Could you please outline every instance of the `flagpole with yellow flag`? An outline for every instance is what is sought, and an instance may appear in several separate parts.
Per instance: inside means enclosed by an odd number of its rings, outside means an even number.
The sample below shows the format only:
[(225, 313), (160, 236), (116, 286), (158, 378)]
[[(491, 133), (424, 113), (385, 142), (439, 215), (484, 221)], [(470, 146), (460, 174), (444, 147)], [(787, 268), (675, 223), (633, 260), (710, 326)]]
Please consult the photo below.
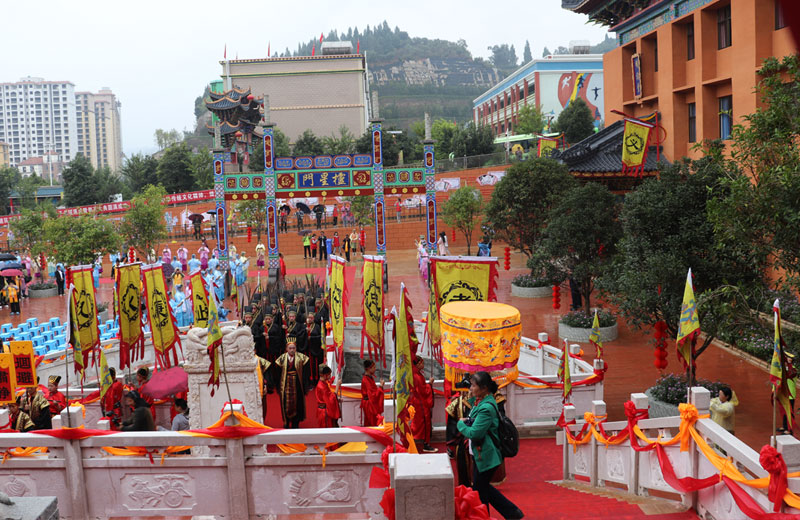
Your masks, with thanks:
[(693, 368), (694, 348), (696, 340), (700, 332), (700, 325), (695, 295), (693, 289), (691, 268), (689, 268), (687, 276), (680, 316), (676, 347), (679, 357), (684, 366), (688, 367), (689, 377), (687, 388), (687, 402), (689, 402), (690, 392), (693, 381)]
[(773, 394), (772, 398), (773, 410), (772, 441), (773, 448), (776, 446), (776, 431), (777, 401), (783, 406), (789, 428), (792, 428), (793, 419), (792, 414), (791, 398), (788, 386), (788, 376), (786, 368), (785, 347), (785, 343), (782, 337), (781, 317), (779, 301), (780, 300), (776, 299), (773, 306), (774, 316), (774, 338), (773, 355), (770, 366), (770, 382), (773, 387)]
[(599, 325), (598, 311), (595, 309), (595, 313), (592, 326), (591, 333), (589, 337), (590, 344), (596, 347), (596, 359), (602, 359), (603, 355), (603, 343), (601, 340), (599, 330), (600, 326)]
[(559, 367), (558, 375), (562, 382), (562, 403), (566, 404), (567, 403), (572, 391), (571, 374), (570, 375), (569, 347), (568, 340), (564, 338), (564, 350), (560, 366)]

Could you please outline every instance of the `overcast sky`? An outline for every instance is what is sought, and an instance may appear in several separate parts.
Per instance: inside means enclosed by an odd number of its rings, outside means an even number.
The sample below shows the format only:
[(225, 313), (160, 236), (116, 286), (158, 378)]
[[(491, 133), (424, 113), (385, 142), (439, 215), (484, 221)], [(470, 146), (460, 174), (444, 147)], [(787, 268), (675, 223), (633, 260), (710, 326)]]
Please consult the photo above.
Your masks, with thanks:
[(386, 21), (415, 37), (441, 38), (453, 41), (464, 38), (473, 56), (489, 57), (488, 46), (503, 43), (514, 44), (520, 61), (526, 40), (530, 41), (533, 57), (540, 57), (545, 46), (551, 49), (579, 38), (597, 43), (607, 35), (605, 28), (586, 23), (586, 17), (560, 9), (561, 0), (540, 0), (493, 2), (482, 0), (441, 1), (406, 0), (398, 3), (360, 0), (304, 0), (248, 2), (196, 0), (140, 0), (133, 2), (86, 0), (41, 0), (35, 3), (3, 2), (3, 27), (0, 34), (0, 82), (12, 82), (29, 75), (50, 80), (70, 80), (79, 91), (95, 91), (108, 86), (122, 103), (122, 137), (125, 154), (155, 151), (154, 129), (192, 129), (194, 121), (193, 102), (208, 82), (220, 76), (223, 51), (226, 44), (229, 58), (265, 58), (269, 41), (273, 52), (296, 49), (297, 44), (333, 30), (343, 31), (356, 25), (360, 30)]

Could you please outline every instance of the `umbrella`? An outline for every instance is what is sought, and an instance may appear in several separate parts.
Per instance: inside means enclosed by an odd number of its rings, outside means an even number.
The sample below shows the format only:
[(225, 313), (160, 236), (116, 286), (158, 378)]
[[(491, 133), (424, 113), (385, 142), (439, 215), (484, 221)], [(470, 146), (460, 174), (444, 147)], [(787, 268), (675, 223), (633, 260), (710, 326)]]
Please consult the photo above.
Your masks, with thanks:
[(20, 262), (14, 261), (9, 261), (5, 262), (0, 262), (0, 270), (9, 269), (24, 269), (24, 267)]
[(16, 255), (15, 255), (8, 253), (0, 253), (0, 261), (16, 261), (17, 259)]
[(306, 214), (310, 214), (311, 212), (310, 208), (304, 203), (300, 202), (296, 202), (296, 208)]
[(318, 204), (313, 207), (313, 211), (316, 213), (324, 213), (326, 210), (326, 206), (322, 204)]
[(309, 234), (313, 232), (309, 229), (304, 229), (300, 231), (298, 231), (298, 233), (300, 236), (304, 236)]
[(194, 214), (190, 214), (187, 218), (193, 222), (203, 221), (205, 217), (201, 214), (193, 213)]
[(283, 204), (279, 209), (281, 211), (282, 211), (286, 210), (291, 211), (291, 207), (287, 204)]
[(1, 271), (0, 272), (0, 276), (10, 277), (17, 276), (23, 276), (23, 272), (18, 269), (5, 269)]
[(148, 382), (141, 387), (141, 393), (148, 395), (156, 399), (160, 399), (168, 397), (179, 392), (188, 391), (188, 376), (182, 367), (173, 367), (163, 371), (155, 372)]
[(215, 210), (210, 210), (206, 212), (207, 214), (216, 215), (217, 213), (217, 211)]

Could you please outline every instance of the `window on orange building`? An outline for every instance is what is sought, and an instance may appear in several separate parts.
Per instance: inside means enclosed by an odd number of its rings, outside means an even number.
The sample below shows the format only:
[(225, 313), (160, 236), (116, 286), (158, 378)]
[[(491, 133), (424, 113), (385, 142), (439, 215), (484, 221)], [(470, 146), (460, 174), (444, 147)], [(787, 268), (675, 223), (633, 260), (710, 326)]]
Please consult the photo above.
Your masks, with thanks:
[(781, 7), (781, 0), (775, 0), (775, 11), (774, 15), (775, 21), (775, 31), (783, 28), (786, 26), (782, 8)]
[(688, 114), (688, 142), (692, 143), (696, 142), (696, 104), (693, 102), (687, 104)]
[(730, 139), (732, 130), (732, 96), (727, 96), (719, 97), (719, 125), (720, 139), (725, 140)]
[(658, 51), (658, 40), (657, 35), (654, 41), (653, 51), (654, 55), (654, 72), (658, 72), (659, 68)]
[(718, 41), (718, 49), (723, 49), (732, 46), (731, 17), (731, 5), (724, 6), (717, 11)]
[(687, 46), (687, 61), (693, 60), (695, 57), (695, 42), (694, 25), (693, 20), (686, 24)]

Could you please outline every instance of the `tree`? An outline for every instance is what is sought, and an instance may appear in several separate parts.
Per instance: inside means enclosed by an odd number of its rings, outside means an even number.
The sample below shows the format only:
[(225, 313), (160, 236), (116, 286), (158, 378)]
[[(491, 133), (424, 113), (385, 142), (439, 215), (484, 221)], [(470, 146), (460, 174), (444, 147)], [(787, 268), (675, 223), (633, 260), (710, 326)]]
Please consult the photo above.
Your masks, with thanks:
[(46, 220), (56, 218), (57, 213), (53, 205), (48, 202), (40, 204), (35, 210), (22, 208), (20, 217), (9, 222), (10, 228), (14, 235), (13, 246), (21, 251), (30, 251), (31, 257), (41, 272), (41, 266), (39, 260), (40, 253), (50, 254), (50, 248), (42, 232)]
[(194, 179), (192, 175), (191, 152), (186, 143), (178, 143), (168, 148), (158, 163), (157, 172), (159, 183), (166, 189), (167, 193), (178, 193), (191, 191), (194, 185)]
[(357, 196), (345, 197), (345, 200), (349, 202), (351, 211), (357, 225), (362, 226), (367, 226), (373, 224), (374, 208), (374, 197), (367, 195), (361, 195)]
[(544, 126), (544, 118), (542, 113), (540, 107), (533, 104), (522, 106), (518, 113), (518, 121), (514, 129), (516, 134), (539, 134), (543, 132)]
[(94, 174), (94, 200), (98, 203), (102, 203), (109, 202), (115, 194), (122, 194), (125, 199), (133, 193), (122, 183), (117, 175), (113, 174), (109, 167), (105, 166), (97, 169)]
[(294, 156), (314, 156), (323, 154), (324, 150), (322, 142), (310, 129), (306, 129), (297, 139), (294, 146)]
[(590, 136), (594, 133), (594, 116), (586, 103), (580, 98), (575, 98), (559, 115), (554, 126), (555, 131), (564, 133), (565, 140), (571, 144), (575, 144)]
[(494, 135), (490, 127), (482, 124), (477, 127), (472, 121), (462, 128), (456, 128), (451, 139), (450, 149), (454, 156), (459, 157), (471, 156), (487, 154), (493, 152), (495, 147), (494, 142)]
[(506, 74), (511, 72), (517, 68), (517, 56), (513, 45), (503, 44), (487, 47), (492, 53), (490, 61), (494, 67)]
[(485, 210), (485, 224), (496, 232), (496, 237), (530, 257), (538, 246), (549, 217), (550, 209), (557, 204), (567, 191), (576, 186), (577, 182), (570, 174), (566, 166), (551, 159), (535, 158), (514, 165), (507, 169), (504, 177), (496, 184)]
[(89, 159), (79, 153), (64, 169), (62, 173), (62, 177), (64, 188), (64, 204), (67, 206), (77, 206), (88, 205), (96, 203), (94, 181), (95, 181), (94, 170)]
[(441, 212), (444, 222), (449, 226), (456, 228), (464, 234), (467, 245), (467, 256), (471, 255), (471, 248), (473, 232), (483, 213), (483, 200), (480, 193), (476, 188), (464, 185), (450, 195), (449, 199), (442, 205)]
[(349, 130), (346, 125), (342, 124), (339, 128), (339, 137), (334, 134), (322, 138), (322, 143), (325, 154), (333, 155), (344, 154), (351, 154), (355, 149), (355, 139)]
[(119, 250), (121, 239), (111, 221), (87, 215), (82, 215), (77, 217), (65, 216), (46, 220), (43, 227), (45, 239), (50, 243), (51, 250), (57, 261), (61, 262), (68, 266), (75, 265), (84, 265), (93, 263), (97, 256)]
[(180, 132), (174, 129), (166, 131), (162, 129), (157, 129), (154, 133), (154, 139), (160, 151), (177, 144), (182, 140), (182, 136)]
[[(288, 139), (284, 133), (279, 128), (273, 128), (273, 135), (274, 157), (285, 157), (291, 155)], [(250, 156), (250, 162), (247, 168), (251, 171), (264, 171), (263, 144), (263, 140), (256, 140), (253, 144), (253, 150)]]
[(21, 177), (19, 171), (15, 168), (2, 166), (4, 167), (0, 167), (0, 201), (4, 201), (4, 203), (0, 205), (0, 214), (4, 215), (8, 213), (8, 203), (12, 190), (18, 183)]
[(569, 190), (552, 210), (539, 247), (528, 262), (529, 266), (536, 270), (547, 273), (550, 278), (562, 280), (571, 277), (578, 285), (583, 301), (584, 312), (589, 315), (591, 304), (590, 300), (596, 278), (603, 274), (615, 252), (616, 243), (621, 233), (621, 227), (617, 219), (617, 206), (614, 195), (604, 186), (597, 183), (592, 182)]
[(458, 127), (451, 121), (439, 118), (434, 121), (431, 128), (431, 136), (434, 141), (436, 141), (435, 152), (436, 158), (447, 158), (452, 150), (452, 145), (453, 137)]
[(609, 301), (619, 308), (627, 323), (639, 329), (664, 321), (670, 337), (677, 337), (687, 269), (692, 268), (693, 281), (704, 338), (695, 353), (695, 359), (710, 345), (720, 328), (726, 325), (725, 306), (730, 307), (730, 299), (721, 288), (730, 284), (742, 284), (743, 288), (759, 281), (759, 272), (748, 260), (744, 244), (726, 244), (720, 240), (709, 217), (709, 205), (727, 192), (724, 183), (726, 172), (711, 155), (695, 161), (686, 159), (670, 166), (663, 166), (657, 178), (649, 179), (627, 196), (620, 216), (623, 232), (611, 270), (600, 281), (598, 286)]
[(547, 46), (545, 46), (543, 50), (542, 57), (544, 58), (552, 54), (550, 50), (549, 50)]
[(21, 208), (33, 209), (36, 205), (36, 197), (39, 187), (45, 184), (43, 179), (34, 174), (20, 179), (16, 186), (16, 190), (19, 196)]
[(134, 247), (140, 254), (140, 258), (147, 258), (151, 250), (155, 250), (161, 240), (165, 239), (167, 235), (165, 222), (163, 216), (163, 200), (167, 193), (162, 186), (146, 186), (142, 193), (133, 198), (131, 206), (124, 219), (120, 221), (119, 232), (125, 240), (127, 244)]
[(530, 45), (528, 40), (526, 40), (526, 41), (523, 53), (523, 61), (524, 63), (528, 63), (532, 61), (532, 55)]
[(236, 210), (238, 215), (251, 229), (255, 231), (259, 242), (261, 241), (262, 230), (265, 226), (266, 214), (266, 207), (264, 201), (256, 199), (239, 202), (236, 205)]
[(120, 171), (124, 180), (128, 185), (133, 194), (138, 194), (148, 185), (154, 185), (158, 183), (157, 169), (158, 165), (158, 160), (151, 156), (140, 154), (132, 154), (125, 162)]
[(800, 58), (795, 53), (782, 59), (767, 58), (759, 71), (760, 79), (757, 88), (760, 98), (759, 108), (754, 113), (744, 116), (744, 124), (734, 126), (729, 159), (720, 152), (712, 155), (729, 174), (722, 179), (730, 193), (711, 204), (711, 218), (723, 241), (728, 244), (745, 243), (749, 253), (763, 271), (772, 268), (781, 276), (778, 283), (796, 291), (800, 288), (800, 242), (796, 231), (800, 216), (800, 175), (800, 149), (797, 143), (797, 136), (800, 125)]
[(195, 188), (201, 190), (213, 189), (214, 184), (214, 180), (212, 159), (210, 151), (206, 148), (202, 148), (196, 153), (192, 153), (190, 159), (190, 168)]

